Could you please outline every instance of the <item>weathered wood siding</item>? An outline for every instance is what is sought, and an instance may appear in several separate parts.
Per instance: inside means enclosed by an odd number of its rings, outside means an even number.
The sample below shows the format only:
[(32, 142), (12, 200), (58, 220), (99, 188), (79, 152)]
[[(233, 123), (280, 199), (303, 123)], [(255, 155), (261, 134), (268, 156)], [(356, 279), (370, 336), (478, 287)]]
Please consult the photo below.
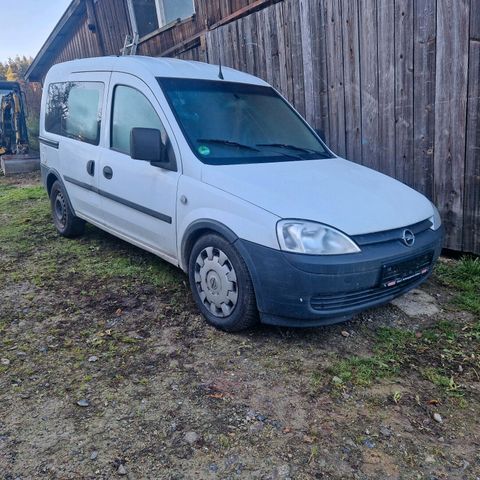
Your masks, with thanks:
[[(262, 77), (285, 95), (315, 128), (324, 130), (329, 144), (338, 154), (395, 177), (425, 194), (439, 206), (446, 228), (445, 247), (480, 254), (480, 0), (195, 0), (196, 15), (142, 41), (137, 49), (139, 54), (158, 56), (162, 55), (224, 64)], [(76, 58), (119, 53), (126, 34), (132, 33), (125, 0), (100, 0), (92, 2), (97, 31), (88, 31), (86, 6), (83, 2), (60, 39), (58, 51), (45, 62), (43, 76), (51, 64)]]
[[(207, 33), (207, 54), (211, 63), (221, 59), (224, 64), (258, 75), (274, 85), (302, 112), (313, 126), (326, 132), (328, 143), (338, 154), (391, 175), (425, 194), (439, 206), (446, 228), (445, 246), (452, 249), (480, 253), (480, 1), (474, 0), (286, 0)], [(243, 62), (239, 52), (247, 52), (248, 62)]]

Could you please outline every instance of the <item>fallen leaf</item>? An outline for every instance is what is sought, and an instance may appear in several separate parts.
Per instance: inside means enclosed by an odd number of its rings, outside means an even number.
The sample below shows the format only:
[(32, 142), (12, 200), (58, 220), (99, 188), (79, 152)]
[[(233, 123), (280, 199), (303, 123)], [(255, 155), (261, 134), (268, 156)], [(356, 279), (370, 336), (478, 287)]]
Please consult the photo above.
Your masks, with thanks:
[(213, 394), (208, 394), (207, 397), (217, 399), (221, 399), (225, 397), (226, 396), (222, 393), (211, 393)]
[(303, 441), (306, 443), (310, 444), (314, 442), (314, 439), (310, 436), (306, 435), (303, 437)]

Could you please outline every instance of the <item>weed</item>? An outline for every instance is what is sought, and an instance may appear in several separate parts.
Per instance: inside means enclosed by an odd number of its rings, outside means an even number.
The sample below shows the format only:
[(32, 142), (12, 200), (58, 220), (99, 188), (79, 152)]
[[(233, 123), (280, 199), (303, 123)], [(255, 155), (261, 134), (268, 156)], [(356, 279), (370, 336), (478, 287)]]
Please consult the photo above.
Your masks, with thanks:
[(405, 350), (409, 343), (415, 339), (414, 335), (410, 332), (403, 330), (388, 328), (380, 328), (377, 334), (373, 355), (368, 357), (360, 357), (356, 356), (345, 359), (338, 362), (331, 368), (332, 374), (336, 375), (344, 382), (350, 382), (357, 385), (365, 386), (370, 384), (375, 380), (391, 377), (397, 374), (403, 362)]
[(91, 226), (87, 226), (86, 232), (83, 238), (72, 240), (66, 239), (57, 235), (51, 222), (48, 198), (43, 188), (38, 186), (16, 187), (0, 184), (0, 207), (2, 226), (0, 230), (0, 253), (15, 259), (27, 255), (34, 261), (26, 263), (25, 269), (18, 269), (16, 262), (2, 271), (0, 275), (0, 281), (8, 278), (16, 282), (30, 281), (37, 285), (49, 284), (53, 279), (80, 277), (82, 285), (88, 285), (92, 279), (103, 281), (113, 278), (117, 278), (150, 284), (156, 287), (172, 286), (180, 283), (183, 278), (180, 272), (152, 255), (127, 244)]
[(461, 308), (469, 311), (475, 314), (480, 314), (480, 259), (472, 257), (463, 257), (460, 261), (453, 263), (439, 263), (436, 268), (436, 273), (441, 282), (447, 286), (454, 287), (457, 291), (454, 299), (454, 303)]
[(422, 370), (423, 376), (428, 380), (445, 391), (448, 394), (455, 396), (459, 396), (463, 395), (460, 387), (454, 380), (453, 376), (448, 377), (442, 373), (440, 369), (432, 367), (428, 367)]

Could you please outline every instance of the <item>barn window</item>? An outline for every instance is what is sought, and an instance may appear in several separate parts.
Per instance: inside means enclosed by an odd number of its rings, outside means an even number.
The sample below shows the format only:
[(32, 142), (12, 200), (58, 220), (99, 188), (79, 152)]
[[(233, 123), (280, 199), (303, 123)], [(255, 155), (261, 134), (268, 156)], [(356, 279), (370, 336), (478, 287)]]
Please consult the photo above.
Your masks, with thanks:
[(190, 17), (195, 13), (194, 0), (129, 0), (130, 8), (130, 12), (132, 16), (132, 22), (138, 33), (140, 38), (145, 36), (164, 26), (176, 21)]

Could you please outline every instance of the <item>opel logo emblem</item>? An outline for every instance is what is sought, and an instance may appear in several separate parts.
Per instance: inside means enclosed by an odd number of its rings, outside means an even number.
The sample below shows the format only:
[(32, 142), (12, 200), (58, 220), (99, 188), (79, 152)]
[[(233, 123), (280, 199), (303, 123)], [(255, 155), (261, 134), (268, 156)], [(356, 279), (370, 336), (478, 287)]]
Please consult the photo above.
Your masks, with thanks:
[(210, 283), (211, 288), (212, 290), (216, 290), (217, 286), (217, 282), (215, 278), (211, 278)]
[(410, 230), (407, 229), (403, 231), (402, 240), (405, 245), (409, 247), (413, 246), (415, 242), (415, 237), (414, 233)]

